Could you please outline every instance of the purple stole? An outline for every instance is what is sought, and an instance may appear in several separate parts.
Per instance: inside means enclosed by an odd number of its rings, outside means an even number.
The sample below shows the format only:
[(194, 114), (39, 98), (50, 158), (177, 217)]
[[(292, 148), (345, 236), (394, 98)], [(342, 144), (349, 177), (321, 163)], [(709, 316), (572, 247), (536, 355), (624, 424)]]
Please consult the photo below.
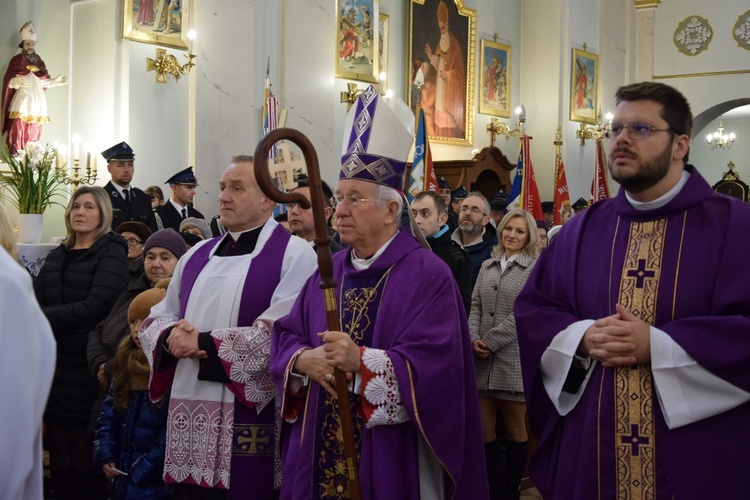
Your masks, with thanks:
[[(274, 451), (276, 446), (275, 425), (275, 405), (270, 404), (258, 415), (253, 403), (246, 404), (237, 400), (238, 388), (231, 383), (226, 385), (235, 395), (232, 446), (230, 487), (227, 491), (227, 499), (248, 498), (248, 492), (253, 491), (252, 499), (273, 498), (274, 484)], [(275, 229), (262, 250), (251, 262), (243, 287), (237, 326), (251, 326), (261, 313), (269, 307), (272, 296), (279, 282), (285, 251), (291, 236), (280, 224)], [(190, 258), (183, 270), (180, 292), (180, 317), (184, 318), (188, 298), (198, 276), (208, 262), (211, 252), (223, 238), (217, 237), (198, 249)]]

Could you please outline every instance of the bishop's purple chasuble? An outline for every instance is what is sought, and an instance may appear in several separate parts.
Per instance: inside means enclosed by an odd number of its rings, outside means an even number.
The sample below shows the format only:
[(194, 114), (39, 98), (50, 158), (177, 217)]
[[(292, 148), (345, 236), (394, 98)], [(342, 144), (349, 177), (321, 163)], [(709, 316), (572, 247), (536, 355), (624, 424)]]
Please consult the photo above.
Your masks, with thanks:
[[(422, 437), (439, 462), (445, 485), (444, 498), (487, 499), (487, 484), (478, 414), (478, 403), (472, 355), (465, 314), (459, 293), (448, 267), (428, 250), (422, 249), (408, 231), (402, 229), (372, 266), (359, 271), (350, 264), (351, 250), (334, 255), (335, 292), (342, 331), (347, 332), (362, 349), (363, 365), (367, 365), (368, 352), (386, 352), (388, 357), (379, 359), (389, 367), (381, 377), (384, 400), (391, 396), (395, 381), (400, 393), (400, 403), (382, 407), (387, 411), (368, 413), (365, 400), (378, 399), (367, 392), (371, 386), (367, 385), (362, 396), (350, 393), (355, 420), (360, 477), (364, 499), (420, 499), (418, 436)], [(286, 386), (291, 361), (300, 350), (322, 345), (316, 333), (328, 330), (319, 273), (315, 273), (307, 282), (290, 314), (273, 324), (271, 372), (284, 392), (282, 415), (284, 419), (281, 436), (283, 478), (281, 499), (348, 499), (348, 483), (335, 402), (318, 383), (311, 381), (295, 399)]]

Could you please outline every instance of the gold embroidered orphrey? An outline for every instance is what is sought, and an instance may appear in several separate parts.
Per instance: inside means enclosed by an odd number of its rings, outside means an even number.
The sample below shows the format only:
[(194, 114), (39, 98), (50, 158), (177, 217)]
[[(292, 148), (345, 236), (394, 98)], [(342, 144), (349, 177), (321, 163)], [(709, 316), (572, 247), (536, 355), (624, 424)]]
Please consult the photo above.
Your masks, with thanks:
[[(349, 483), (344, 457), (344, 446), (337, 401), (328, 393), (325, 400), (326, 412), (322, 420), (321, 433), (323, 448), (318, 462), (323, 474), (319, 479), (320, 497), (341, 500), (349, 498)], [(387, 283), (387, 278), (395, 264), (387, 269), (374, 287), (345, 289), (346, 275), (343, 276), (339, 292), (339, 322), (341, 330), (349, 335), (356, 344), (360, 345), (364, 338), (364, 332), (373, 325), (368, 310), (371, 303), (376, 300), (381, 300)], [(361, 441), (363, 422), (356, 409), (356, 402), (353, 398), (351, 411), (354, 436), (358, 447)], [(345, 315), (352, 318), (344, 324)]]
[[(638, 500), (656, 498), (655, 469), (655, 441), (653, 412), (651, 363), (617, 367), (615, 371), (615, 410), (616, 420), (615, 439), (617, 470), (618, 499)], [(640, 319), (649, 324), (654, 324), (667, 223), (666, 219), (640, 223), (631, 222), (627, 251), (622, 271), (618, 302)]]
[(273, 437), (275, 430), (273, 424), (263, 424), (243, 425), (235, 424), (234, 429), (237, 445), (233, 447), (233, 454), (241, 456), (272, 456), (274, 452), (273, 441)]
[[(383, 292), (385, 288), (384, 280), (387, 284), (387, 279), (395, 264), (387, 269), (374, 287), (358, 289), (354, 288), (344, 291), (346, 276), (344, 275), (340, 289), (339, 304), (339, 320), (342, 331), (348, 334), (357, 343), (363, 339), (363, 333), (372, 324), (368, 314), (368, 309), (369, 303), (377, 297), (381, 284), (383, 284)], [(350, 313), (350, 321), (345, 324), (343, 320), (345, 310)], [(380, 295), (382, 299), (382, 291)], [(364, 319), (365, 323), (361, 323)]]

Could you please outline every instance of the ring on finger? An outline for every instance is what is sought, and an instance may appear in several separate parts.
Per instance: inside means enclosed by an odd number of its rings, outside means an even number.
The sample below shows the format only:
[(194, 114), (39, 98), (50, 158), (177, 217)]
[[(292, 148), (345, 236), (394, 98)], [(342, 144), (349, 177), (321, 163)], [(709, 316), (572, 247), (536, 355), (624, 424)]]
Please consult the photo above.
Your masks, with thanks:
[(331, 383), (334, 377), (333, 376), (331, 373), (326, 373), (324, 378), (326, 382)]

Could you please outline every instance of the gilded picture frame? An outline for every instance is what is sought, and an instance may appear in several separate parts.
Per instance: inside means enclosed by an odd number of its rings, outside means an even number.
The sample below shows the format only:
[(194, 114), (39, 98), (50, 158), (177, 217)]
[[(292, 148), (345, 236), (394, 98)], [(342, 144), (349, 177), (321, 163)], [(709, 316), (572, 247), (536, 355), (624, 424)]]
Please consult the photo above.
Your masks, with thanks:
[(572, 52), (571, 71), (570, 106), (570, 120), (585, 123), (596, 124), (596, 115), (599, 104), (598, 93), (598, 55), (586, 51), (574, 48)]
[(479, 64), (480, 70), (478, 99), (479, 103), (479, 113), (494, 116), (507, 118), (511, 116), (510, 102), (511, 92), (511, 46), (485, 39), (481, 39)]
[(336, 7), (337, 16), (336, 21), (337, 31), (335, 53), (335, 77), (372, 83), (377, 84), (379, 80), (379, 67), (378, 63), (379, 35), (379, 13), (379, 0), (336, 0)]
[(476, 32), (476, 11), (465, 6), (462, 0), (410, 0), (407, 23), (408, 30), (407, 93), (409, 104), (418, 119), (420, 109), (424, 110), (429, 139), (433, 142), (466, 146), (473, 145)]
[(389, 40), (389, 16), (384, 14), (379, 14), (379, 28), (378, 32), (379, 44), (379, 55), (378, 62), (379, 74), (378, 78), (381, 92), (384, 92), (388, 90), (388, 70)]
[(191, 15), (192, 0), (123, 0), (123, 26), (122, 35), (124, 39), (145, 43), (187, 50), (189, 46), (188, 33), (190, 29), (192, 20)]

